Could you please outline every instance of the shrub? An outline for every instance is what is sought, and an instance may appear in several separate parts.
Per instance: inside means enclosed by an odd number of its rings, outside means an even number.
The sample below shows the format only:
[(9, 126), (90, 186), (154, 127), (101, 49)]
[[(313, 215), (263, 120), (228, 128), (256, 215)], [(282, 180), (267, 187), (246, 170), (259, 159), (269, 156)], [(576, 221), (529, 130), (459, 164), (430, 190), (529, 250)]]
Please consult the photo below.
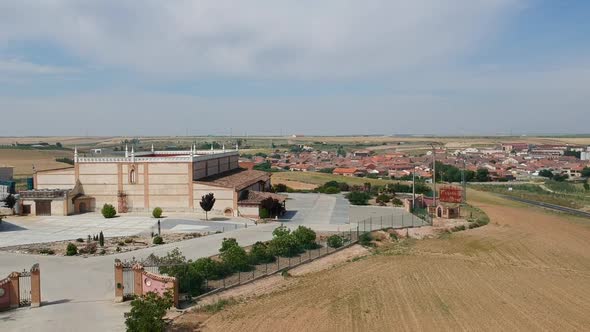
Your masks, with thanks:
[(163, 297), (153, 292), (148, 292), (148, 293), (136, 299), (131, 302), (131, 310), (126, 316), (125, 324), (128, 332), (162, 331), (164, 331), (166, 327), (166, 323), (163, 319), (168, 309), (172, 307), (173, 301), (172, 296), (168, 291)]
[(43, 248), (39, 250), (39, 253), (42, 254), (53, 255), (55, 254), (54, 250), (47, 248)]
[(101, 208), (101, 212), (104, 218), (108, 218), (106, 219), (112, 218), (116, 216), (116, 210), (113, 205), (109, 204), (104, 204), (102, 210)]
[(268, 243), (268, 249), (270, 254), (274, 256), (292, 257), (296, 255), (301, 252), (301, 246), (298, 240), (287, 230), (286, 232), (282, 230), (278, 232), (276, 231), (285, 227), (279, 227), (273, 231), (274, 238)]
[(104, 236), (102, 230), (99, 234), (98, 241), (99, 241), (99, 245), (102, 247), (104, 247)]
[(165, 274), (177, 278), (179, 285), (179, 291), (182, 293), (187, 293), (193, 296), (201, 294), (203, 290), (204, 278), (191, 262), (186, 260), (177, 247), (165, 256), (160, 258), (156, 257), (156, 259), (164, 266), (160, 266), (159, 271), (161, 274)]
[(389, 233), (390, 237), (392, 240), (396, 240), (396, 242), (399, 238), (396, 232), (393, 232)]
[(275, 261), (275, 257), (270, 254), (268, 247), (265, 243), (259, 241), (254, 244), (251, 249), (249, 253), (250, 260), (251, 264), (260, 264), (269, 263)]
[(67, 247), (66, 248), (66, 256), (73, 256), (77, 254), (78, 252), (77, 246), (76, 245), (72, 243), (68, 243)]
[(366, 233), (362, 233), (359, 237), (359, 243), (364, 246), (370, 246), (372, 245), (371, 240), (372, 242), (372, 237), (370, 233), (368, 232), (364, 232)]
[(464, 231), (466, 229), (465, 225), (459, 225), (461, 226), (456, 226), (451, 229), (452, 232)]
[(265, 219), (270, 217), (270, 214), (268, 210), (264, 208), (260, 208), (259, 211), (259, 216), (261, 219)]
[(307, 249), (313, 249), (317, 247), (316, 240), (316, 233), (311, 229), (303, 226), (299, 226), (296, 230), (291, 233), (296, 239), (302, 248)]
[(403, 205), (403, 203), (400, 199), (396, 198), (392, 198), (392, 200), (391, 201), (394, 206), (399, 206)]
[(341, 192), (339, 188), (337, 187), (327, 187), (323, 192), (323, 193), (328, 194), (337, 194)]
[(163, 244), (164, 242), (162, 237), (160, 236), (155, 236), (153, 239), (153, 244), (158, 245)]
[(327, 242), (328, 246), (332, 248), (338, 248), (343, 246), (343, 238), (340, 236), (335, 234), (328, 237)]
[(134, 242), (132, 238), (125, 238), (124, 241), (124, 243), (128, 243), (126, 244), (132, 243)]
[(220, 253), (222, 253), (228, 250), (233, 247), (239, 247), (239, 245), (236, 239), (234, 238), (224, 238), (222, 242), (222, 245), (220, 249), (219, 248)]
[(101, 255), (105, 255), (106, 254), (106, 250), (105, 249), (101, 249), (99, 253)]
[(376, 201), (378, 204), (385, 205), (391, 201), (391, 199), (389, 195), (385, 194), (381, 194), (377, 196)]
[(116, 252), (121, 252), (121, 248), (117, 246), (116, 248)]
[(231, 246), (220, 254), (223, 263), (232, 271), (246, 271), (250, 269), (249, 258), (246, 252), (242, 247), (238, 246)]
[(76, 242), (83, 243), (84, 241), (85, 240), (81, 238), (77, 238), (76, 241)]
[(153, 209), (152, 214), (154, 218), (160, 218), (162, 214), (163, 211), (162, 210), (160, 207), (157, 207)]
[(224, 264), (218, 261), (212, 259), (208, 257), (198, 259), (192, 264), (195, 271), (199, 274), (204, 278), (210, 280), (215, 280), (220, 279), (226, 276), (230, 272)]
[(368, 200), (369, 200), (371, 196), (367, 193), (358, 191), (353, 191), (346, 195), (346, 197), (352, 205), (368, 205)]
[(290, 234), (290, 230), (286, 227), (285, 226), (281, 226), (276, 228), (273, 230), (273, 237), (278, 237), (285, 236)]
[(125, 246), (126, 245), (125, 242), (121, 241), (120, 241), (116, 244), (119, 246)]

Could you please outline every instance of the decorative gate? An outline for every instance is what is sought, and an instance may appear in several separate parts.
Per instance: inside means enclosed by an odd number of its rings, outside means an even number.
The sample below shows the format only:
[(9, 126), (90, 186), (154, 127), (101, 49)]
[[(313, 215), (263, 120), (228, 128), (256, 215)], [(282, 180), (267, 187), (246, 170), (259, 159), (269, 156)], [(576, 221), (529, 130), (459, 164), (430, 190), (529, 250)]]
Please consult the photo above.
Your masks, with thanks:
[(31, 299), (32, 301), (31, 292), (31, 272), (24, 270), (19, 273), (19, 306), (27, 306), (31, 305)]

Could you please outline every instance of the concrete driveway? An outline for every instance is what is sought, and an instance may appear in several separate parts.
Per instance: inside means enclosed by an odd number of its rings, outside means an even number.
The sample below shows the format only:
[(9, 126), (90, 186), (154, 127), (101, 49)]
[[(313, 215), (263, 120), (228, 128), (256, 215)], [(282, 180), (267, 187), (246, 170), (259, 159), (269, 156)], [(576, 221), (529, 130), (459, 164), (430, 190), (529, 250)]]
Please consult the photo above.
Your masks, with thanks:
[[(98, 213), (89, 213), (85, 214), (63, 217), (58, 216), (36, 217), (8, 217), (0, 225), (0, 247), (36, 243), (70, 240), (85, 238), (89, 235), (95, 235), (101, 232), (107, 237), (131, 236), (145, 232), (149, 233), (157, 230), (157, 220), (148, 216), (130, 215), (119, 216), (111, 219), (106, 219)], [(253, 223), (249, 220), (241, 218), (214, 218), (210, 221), (204, 221), (193, 215), (180, 214), (161, 219), (161, 230), (173, 232), (210, 232), (234, 230), (243, 227), (247, 223)]]

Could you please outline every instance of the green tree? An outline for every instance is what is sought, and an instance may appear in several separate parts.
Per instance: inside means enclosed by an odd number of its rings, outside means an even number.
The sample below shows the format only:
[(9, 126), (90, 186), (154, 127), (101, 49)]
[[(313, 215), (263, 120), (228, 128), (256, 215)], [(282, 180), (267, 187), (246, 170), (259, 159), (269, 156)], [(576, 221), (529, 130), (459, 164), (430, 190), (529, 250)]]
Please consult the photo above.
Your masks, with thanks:
[(116, 216), (116, 210), (114, 206), (110, 204), (104, 204), (101, 210), (103, 217), (108, 219), (113, 218)]
[(475, 180), (478, 182), (485, 182), (489, 181), (489, 173), (488, 169), (482, 168), (476, 170)]
[(335, 235), (331, 235), (327, 240), (327, 245), (332, 248), (338, 248), (343, 246), (343, 239), (341, 236), (334, 234)]
[(222, 263), (218, 261), (214, 260), (209, 257), (199, 258), (192, 264), (195, 270), (202, 276), (206, 279), (211, 280), (216, 280), (225, 277), (229, 272), (226, 266)]
[(232, 247), (239, 247), (239, 245), (236, 239), (234, 238), (224, 238), (222, 242), (222, 245), (220, 249), (219, 248), (220, 253), (222, 253), (226, 251)]
[(156, 207), (155, 209), (154, 207), (152, 214), (154, 218), (160, 218), (162, 214), (163, 211), (162, 210), (160, 207)]
[(540, 170), (538, 174), (540, 175), (538, 176), (545, 177), (551, 179), (552, 179), (554, 175), (552, 171), (548, 169), (542, 169), (544, 170)]
[(66, 256), (73, 256), (77, 254), (78, 252), (77, 246), (73, 243), (68, 243), (67, 247), (66, 248)]
[(208, 193), (210, 194), (203, 195), (200, 204), (201, 208), (206, 212), (206, 220), (208, 220), (208, 212), (211, 211), (214, 205), (216, 200), (213, 193)]
[(131, 302), (131, 311), (126, 316), (125, 324), (128, 332), (160, 332), (165, 330), (166, 326), (164, 319), (167, 310), (171, 308), (173, 304), (172, 295), (168, 292), (161, 296), (158, 294), (153, 292), (149, 292), (146, 294), (137, 298)]
[(223, 263), (232, 271), (246, 271), (250, 269), (249, 260), (248, 256), (246, 252), (242, 247), (238, 246), (230, 246), (225, 250), (221, 252), (220, 256)]
[(590, 191), (590, 183), (589, 185), (586, 181), (583, 186), (586, 191)]
[(2, 201), (6, 207), (12, 210), (16, 204), (17, 202), (16, 198), (11, 194), (7, 195)]
[(271, 164), (269, 161), (264, 161), (266, 162), (263, 162), (254, 166), (253, 169), (256, 170), (269, 172), (272, 171)]
[(302, 247), (305, 249), (313, 249), (317, 247), (316, 240), (316, 233), (311, 229), (307, 227), (299, 225), (296, 230), (291, 233)]
[(259, 241), (254, 244), (251, 249), (249, 255), (251, 264), (258, 264), (274, 262), (275, 258), (269, 251), (268, 246), (264, 243)]
[(590, 177), (590, 167), (584, 167), (581, 172), (581, 176), (586, 177)]
[(363, 192), (358, 191), (354, 191), (347, 194), (346, 197), (352, 205), (368, 205), (368, 201), (371, 197), (370, 194)]

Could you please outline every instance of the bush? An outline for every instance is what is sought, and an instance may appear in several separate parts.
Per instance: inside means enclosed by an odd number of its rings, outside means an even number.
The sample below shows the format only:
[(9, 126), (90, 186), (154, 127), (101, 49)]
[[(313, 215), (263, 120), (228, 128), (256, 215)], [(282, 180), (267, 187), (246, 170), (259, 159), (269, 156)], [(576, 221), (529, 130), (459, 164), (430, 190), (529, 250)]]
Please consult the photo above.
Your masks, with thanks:
[(370, 233), (368, 232), (364, 233), (362, 233), (359, 237), (359, 244), (363, 245), (364, 246), (371, 246), (372, 244), (372, 237)]
[(327, 242), (328, 246), (332, 248), (338, 248), (343, 246), (343, 238), (340, 236), (335, 234), (328, 237)]
[(396, 232), (392, 232), (390, 233), (389, 233), (391, 241), (392, 240), (396, 240), (396, 242), (399, 238)]
[(337, 187), (327, 187), (323, 192), (323, 193), (328, 194), (337, 194), (341, 192), (339, 188)]
[(274, 238), (268, 243), (268, 250), (271, 255), (276, 256), (291, 257), (296, 255), (302, 251), (302, 247), (296, 237), (285, 227), (281, 226), (273, 231)]
[(166, 323), (164, 320), (167, 310), (172, 307), (173, 301), (172, 296), (168, 291), (163, 297), (153, 292), (148, 292), (148, 293), (136, 299), (131, 302), (131, 310), (126, 316), (125, 324), (128, 332), (164, 331), (166, 327)]
[(132, 243), (134, 242), (132, 238), (125, 238), (124, 243), (128, 243), (126, 244)]
[(270, 214), (268, 210), (264, 208), (260, 208), (259, 211), (259, 216), (261, 219), (265, 219), (270, 217)]
[(370, 194), (363, 192), (357, 191), (353, 191), (346, 195), (346, 197), (352, 205), (368, 205), (368, 200), (371, 198)]
[(99, 241), (99, 245), (102, 247), (104, 247), (104, 236), (102, 230), (99, 234), (98, 241)]
[(305, 249), (313, 249), (317, 248), (316, 239), (316, 233), (311, 229), (303, 226), (299, 226), (296, 230), (291, 233), (297, 240), (301, 247)]
[(212, 259), (208, 257), (198, 259), (192, 264), (195, 271), (204, 278), (210, 280), (215, 280), (220, 279), (228, 275), (230, 271), (228, 269), (224, 264), (218, 261)]
[(73, 256), (77, 254), (78, 252), (77, 246), (76, 245), (72, 243), (68, 243), (67, 247), (66, 248), (66, 256)]
[(125, 242), (121, 241), (120, 241), (116, 244), (119, 246), (126, 246)]
[(393, 198), (391, 201), (394, 206), (399, 206), (403, 205), (403, 202), (399, 199), (397, 198)]
[(152, 214), (154, 218), (160, 218), (162, 216), (162, 212), (163, 212), (161, 208), (159, 207), (157, 207), (153, 209)]
[(84, 241), (85, 240), (81, 238), (77, 238), (76, 241), (76, 242), (83, 243)]
[(452, 232), (464, 231), (466, 229), (465, 225), (459, 225), (461, 226), (456, 226), (451, 229)]
[(234, 238), (224, 238), (222, 242), (222, 245), (220, 249), (219, 250), (220, 253), (222, 253), (228, 250), (233, 247), (239, 247), (239, 245), (236, 239)]
[(376, 201), (378, 204), (385, 205), (391, 201), (391, 199), (389, 195), (385, 194), (381, 194), (377, 196)]
[(232, 246), (220, 254), (223, 263), (229, 270), (234, 271), (246, 271), (250, 270), (249, 258), (246, 252), (242, 247), (238, 246)]
[(163, 244), (164, 242), (162, 237), (160, 236), (155, 236), (153, 239), (153, 244), (158, 245)]
[(55, 254), (54, 250), (47, 248), (43, 248), (39, 250), (39, 253), (42, 254), (53, 255)]
[(104, 204), (102, 209), (101, 210), (103, 217), (109, 219), (109, 218), (113, 218), (115, 217), (117, 212), (113, 205), (108, 204)]
[(180, 293), (187, 293), (193, 296), (200, 295), (204, 289), (204, 277), (196, 268), (194, 264), (187, 260), (177, 248), (175, 248), (165, 256), (160, 258), (156, 257), (156, 258), (162, 266), (160, 266), (159, 271), (161, 274), (165, 274), (177, 278), (179, 285), (179, 289)]
[(254, 244), (251, 249), (249, 253), (250, 263), (255, 265), (258, 264), (262, 264), (269, 263), (275, 261), (275, 257), (270, 254), (268, 247), (265, 243), (259, 241)]

